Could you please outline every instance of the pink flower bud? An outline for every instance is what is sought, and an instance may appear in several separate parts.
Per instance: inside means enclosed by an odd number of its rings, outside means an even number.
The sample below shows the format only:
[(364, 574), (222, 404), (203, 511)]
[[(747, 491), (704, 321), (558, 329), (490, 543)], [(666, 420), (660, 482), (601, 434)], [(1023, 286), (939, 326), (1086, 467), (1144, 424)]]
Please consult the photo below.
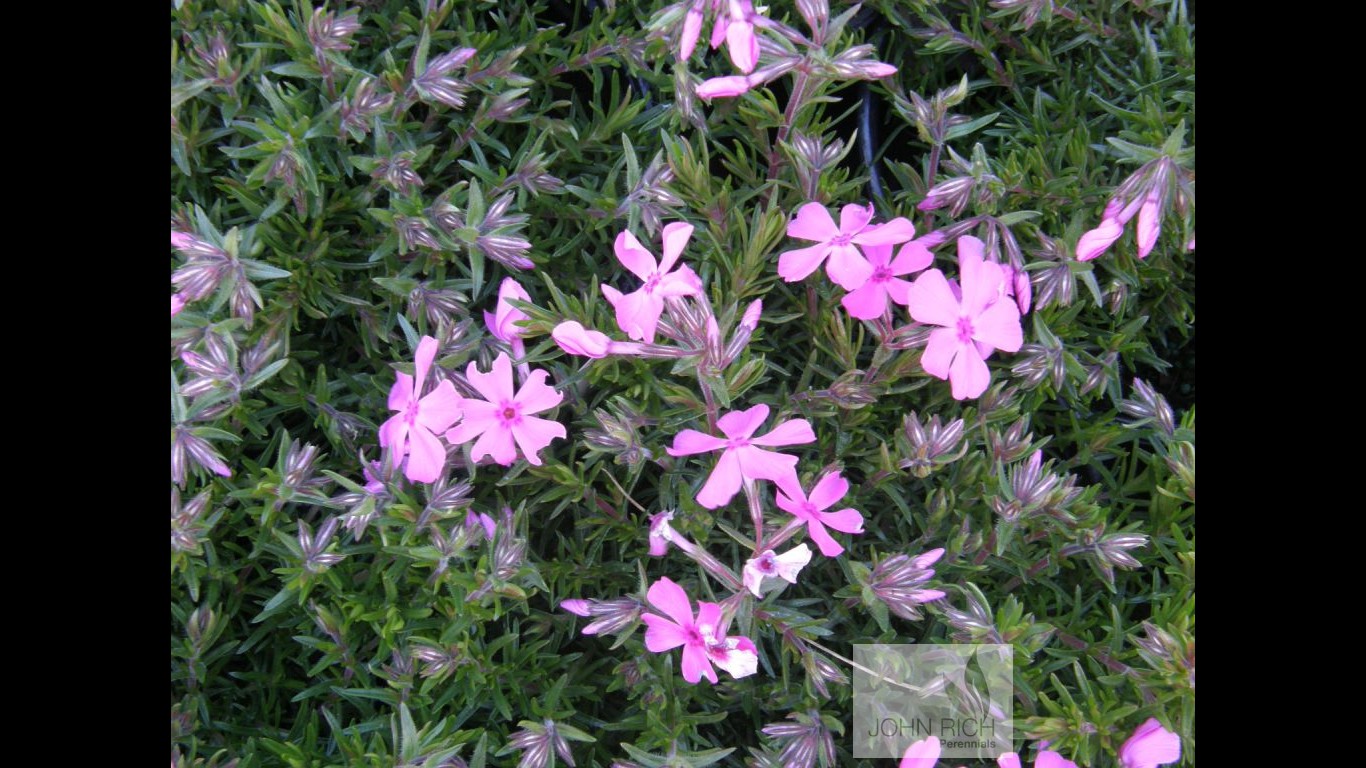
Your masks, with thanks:
[(591, 603), (589, 600), (581, 599), (565, 599), (560, 602), (561, 608), (581, 617), (588, 617), (590, 614), (589, 610)]
[(762, 309), (762, 301), (757, 299), (746, 308), (741, 320), (740, 326), (751, 331), (757, 327)]
[(1088, 261), (1096, 258), (1105, 252), (1123, 233), (1123, 223), (1116, 218), (1106, 217), (1098, 227), (1085, 233), (1079, 240), (1076, 250), (1076, 258), (1080, 261)]
[(512, 305), (509, 300), (530, 302), (531, 298), (515, 279), (508, 277), (501, 282), (496, 310), (494, 313), (485, 312), (485, 321), (489, 331), (494, 337), (506, 343), (510, 343), (515, 339), (522, 337), (523, 331), (516, 323), (529, 318), (526, 314)]
[(698, 0), (688, 10), (685, 17), (680, 35), (678, 59), (682, 61), (687, 60), (692, 54), (700, 34), (703, 21), (702, 0)]
[(1161, 196), (1158, 189), (1154, 187), (1149, 192), (1139, 210), (1137, 230), (1138, 236), (1138, 255), (1140, 259), (1146, 257), (1152, 250), (1160, 233), (1160, 208)]
[(741, 76), (727, 76), (705, 80), (696, 90), (696, 95), (700, 98), (707, 100), (718, 97), (733, 97), (743, 94), (749, 90), (751, 86), (748, 78)]
[(186, 303), (181, 294), (177, 293), (171, 295), (171, 316), (173, 317), (183, 309)]
[(603, 333), (586, 329), (579, 323), (575, 321), (566, 321), (556, 326), (552, 331), (552, 337), (563, 350), (570, 354), (598, 359), (604, 358), (609, 352), (612, 341)]

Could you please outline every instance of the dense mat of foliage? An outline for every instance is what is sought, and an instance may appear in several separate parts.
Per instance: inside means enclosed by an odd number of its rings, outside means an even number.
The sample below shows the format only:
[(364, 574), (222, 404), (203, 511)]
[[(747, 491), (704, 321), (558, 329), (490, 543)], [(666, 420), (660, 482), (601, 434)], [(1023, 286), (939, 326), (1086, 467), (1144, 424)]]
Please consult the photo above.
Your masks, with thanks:
[[(371, 0), (314, 9), (302, 0), (178, 0), (171, 11), (171, 228), (173, 241), (171, 675), (172, 762), (178, 766), (785, 765), (877, 764), (853, 759), (848, 731), (853, 643), (1007, 642), (1015, 647), (1015, 717), (1027, 763), (1039, 739), (1083, 767), (1117, 765), (1124, 740), (1152, 716), (1181, 737), (1181, 765), (1194, 765), (1194, 23), (1183, 3), (1055, 0), (776, 2), (744, 18), (747, 2)], [(949, 382), (924, 360), (936, 326), (895, 292), (863, 321), (828, 266), (790, 280), (782, 254), (813, 245), (788, 226), (818, 202), (838, 222), (844, 205), (874, 205), (873, 223), (889, 234), (900, 217), (931, 252), (956, 307), (993, 275), (992, 310), (1018, 317), (1022, 345), (966, 341)], [(815, 437), (770, 449), (796, 458), (793, 496), (838, 470), (849, 490), (830, 511), (847, 506), (862, 514), (861, 533), (830, 525), (836, 556), (775, 497), (775, 482), (744, 469), (745, 491), (721, 500), (709, 479), (730, 453), (674, 450), (690, 431), (719, 435), (718, 414), (768, 406), (756, 436), (801, 420)], [(663, 611), (652, 587), (667, 579), (691, 599), (722, 605), (736, 655), (715, 682), (688, 683), (692, 648), (651, 653), (641, 615)], [(536, 415), (559, 424), (507, 462), (493, 444), (515, 445), (489, 395), (488, 423), (469, 405), (495, 360), (511, 359), (527, 404), (538, 371), (562, 398)], [(658, 329), (622, 325), (621, 295), (648, 289), (622, 264), (625, 231), (655, 258), (682, 249), (673, 296)], [(737, 579), (757, 552), (754, 515), (815, 553), (793, 583), (755, 598)], [(413, 396), (448, 389), (465, 404), (462, 431), (422, 422), (382, 451), (379, 428)], [(448, 450), (434, 482), (413, 481), (422, 431)], [(968, 363), (986, 357), (985, 392), (966, 395)], [(968, 277), (959, 255), (979, 241), (987, 272)], [(680, 60), (687, 26), (704, 19), (696, 50)], [(745, 37), (752, 27), (758, 61), (745, 76)], [(413, 375), (424, 336), (432, 375)], [(924, 298), (932, 278), (905, 275)], [(735, 27), (709, 47), (714, 22)]]

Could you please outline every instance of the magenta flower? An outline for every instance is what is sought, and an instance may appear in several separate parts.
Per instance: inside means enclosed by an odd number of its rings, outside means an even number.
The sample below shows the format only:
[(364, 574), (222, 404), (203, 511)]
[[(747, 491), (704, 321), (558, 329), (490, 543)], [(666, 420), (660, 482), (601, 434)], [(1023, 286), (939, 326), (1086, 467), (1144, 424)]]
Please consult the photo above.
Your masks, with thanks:
[(657, 265), (652, 254), (628, 231), (621, 232), (614, 243), (615, 253), (623, 265), (644, 282), (641, 288), (630, 294), (624, 295), (607, 284), (602, 286), (603, 293), (615, 308), (618, 327), (632, 339), (653, 343), (656, 328), (666, 298), (696, 295), (703, 289), (700, 279), (687, 265), (681, 265), (678, 270), (670, 272), (695, 228), (686, 223), (676, 222), (664, 227), (662, 236), (664, 248), (663, 259)]
[(743, 481), (763, 479), (776, 482), (795, 475), (796, 457), (764, 450), (757, 446), (774, 447), (814, 442), (816, 438), (809, 423), (803, 419), (794, 419), (779, 424), (762, 437), (751, 437), (769, 414), (769, 406), (761, 404), (744, 411), (731, 411), (717, 420), (717, 427), (726, 435), (725, 439), (705, 434), (696, 430), (686, 429), (676, 435), (672, 446), (666, 449), (671, 456), (677, 457), (723, 449), (723, 454), (696, 499), (702, 506), (712, 509), (725, 505), (741, 487)]
[(984, 361), (994, 348), (1009, 352), (1018, 351), (1023, 343), (1019, 309), (1013, 301), (1004, 300), (1004, 275), (1000, 265), (983, 260), (983, 242), (971, 236), (958, 240), (961, 289), (961, 300), (938, 269), (931, 269), (917, 278), (910, 291), (910, 314), (916, 321), (941, 327), (931, 333), (921, 362), (926, 371), (937, 378), (951, 380), (953, 397), (959, 400), (981, 396), (989, 384), (990, 374)]
[(874, 271), (863, 285), (844, 296), (841, 302), (851, 316), (864, 320), (871, 320), (884, 315), (889, 297), (896, 304), (908, 305), (911, 283), (900, 276), (923, 270), (932, 264), (933, 256), (928, 249), (942, 243), (944, 238), (939, 234), (934, 234), (905, 243), (894, 260), (892, 256), (893, 246), (889, 244), (871, 245), (865, 247), (864, 251)]
[(761, 586), (765, 580), (780, 578), (789, 583), (795, 584), (800, 571), (810, 560), (813, 554), (804, 542), (791, 549), (782, 555), (778, 555), (771, 549), (766, 550), (757, 557), (747, 560), (743, 570), (743, 583), (756, 597), (762, 597)]
[(552, 420), (531, 416), (555, 407), (562, 401), (563, 395), (546, 384), (548, 372), (534, 369), (514, 395), (511, 362), (506, 354), (500, 352), (488, 373), (481, 373), (474, 362), (469, 363), (466, 374), (469, 383), (486, 399), (482, 400), (466, 398), (460, 403), (464, 413), (464, 421), (446, 433), (446, 440), (452, 444), (461, 444), (478, 437), (470, 452), (473, 461), (489, 455), (500, 465), (509, 466), (516, 460), (519, 446), (528, 463), (539, 466), (541, 462), (537, 454), (554, 439), (567, 437), (564, 426)]
[(410, 456), (403, 472), (409, 480), (415, 482), (433, 482), (440, 476), (445, 462), (445, 451), (436, 435), (451, 426), (461, 415), (461, 400), (448, 380), (443, 379), (434, 390), (423, 397), (421, 391), (437, 352), (438, 343), (435, 338), (424, 336), (420, 341), (415, 355), (416, 377), (399, 372), (388, 398), (389, 408), (397, 412), (380, 427), (379, 436), (381, 447), (391, 447), (397, 463), (406, 454)]
[(937, 763), (941, 753), (941, 745), (939, 739), (935, 736), (929, 736), (928, 738), (915, 742), (907, 748), (900, 763), (900, 768), (933, 768)]
[(175, 293), (171, 295), (171, 300), (170, 313), (172, 317), (179, 313), (184, 307), (186, 303), (184, 297), (179, 293)]
[(646, 613), (640, 617), (647, 626), (645, 641), (648, 650), (655, 653), (666, 652), (683, 645), (681, 670), (685, 681), (696, 684), (704, 676), (713, 684), (718, 682), (713, 663), (737, 678), (753, 674), (757, 667), (757, 652), (749, 638), (726, 638), (720, 631), (721, 610), (719, 604), (699, 601), (697, 615), (693, 615), (690, 599), (681, 587), (666, 577), (661, 577), (648, 590), (647, 601), (666, 615)]
[(779, 507), (807, 523), (808, 533), (826, 557), (836, 557), (845, 549), (829, 535), (827, 527), (846, 533), (863, 533), (863, 518), (860, 512), (849, 507), (832, 513), (822, 511), (844, 498), (848, 491), (848, 483), (839, 472), (831, 472), (823, 476), (814, 486), (809, 497), (804, 494), (798, 482), (779, 483), (775, 501)]
[(813, 273), (828, 256), (827, 276), (846, 290), (852, 291), (864, 285), (873, 274), (874, 268), (855, 246), (888, 245), (906, 242), (914, 236), (914, 227), (908, 219), (901, 217), (881, 225), (868, 226), (875, 211), (870, 203), (867, 207), (851, 204), (843, 207), (838, 228), (826, 209), (819, 203), (812, 202), (802, 206), (787, 228), (787, 236), (817, 242), (815, 246), (785, 252), (780, 255), (778, 272), (788, 283), (800, 280)]
[(484, 318), (490, 334), (501, 341), (515, 346), (520, 341), (525, 331), (516, 324), (528, 319), (527, 315), (509, 302), (513, 299), (530, 303), (531, 299), (527, 293), (514, 278), (506, 277), (500, 285), (495, 313), (484, 312)]
[[(1059, 753), (1049, 750), (1043, 750), (1035, 757), (1034, 768), (1078, 768), (1074, 762), (1065, 759)], [(998, 768), (1023, 768), (1019, 755), (1013, 752), (1007, 752), (997, 758)]]
[(1120, 748), (1118, 756), (1124, 768), (1152, 768), (1181, 760), (1181, 740), (1178, 735), (1165, 729), (1156, 718), (1148, 718)]

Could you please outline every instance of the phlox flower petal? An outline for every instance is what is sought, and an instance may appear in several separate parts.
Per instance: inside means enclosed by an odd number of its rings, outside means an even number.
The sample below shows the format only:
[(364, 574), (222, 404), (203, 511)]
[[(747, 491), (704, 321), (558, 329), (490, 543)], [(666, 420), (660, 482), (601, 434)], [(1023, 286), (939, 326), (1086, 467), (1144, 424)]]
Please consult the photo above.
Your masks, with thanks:
[(940, 741), (935, 735), (911, 744), (906, 750), (900, 763), (900, 768), (934, 768), (940, 756), (942, 750)]
[(1118, 756), (1124, 768), (1153, 768), (1181, 760), (1181, 740), (1178, 735), (1164, 728), (1156, 718), (1150, 718), (1138, 728), (1130, 738), (1121, 746)]

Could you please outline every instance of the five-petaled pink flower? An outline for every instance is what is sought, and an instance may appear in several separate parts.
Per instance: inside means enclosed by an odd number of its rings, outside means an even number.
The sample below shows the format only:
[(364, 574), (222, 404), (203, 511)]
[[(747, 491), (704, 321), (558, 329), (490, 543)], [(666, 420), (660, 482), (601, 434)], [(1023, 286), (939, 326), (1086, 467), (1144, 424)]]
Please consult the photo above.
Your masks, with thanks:
[(648, 603), (666, 615), (646, 613), (640, 617), (647, 626), (645, 641), (648, 650), (655, 653), (666, 652), (683, 645), (681, 670), (685, 681), (696, 684), (704, 676), (714, 685), (719, 679), (711, 664), (716, 664), (736, 678), (753, 674), (757, 668), (757, 651), (751, 640), (744, 637), (726, 638), (720, 627), (721, 611), (719, 604), (699, 601), (695, 618), (689, 597), (681, 587), (666, 577), (661, 577), (647, 592)]
[(908, 304), (911, 282), (899, 277), (928, 268), (933, 263), (933, 256), (928, 249), (942, 243), (945, 237), (938, 232), (906, 243), (892, 259), (892, 244), (867, 245), (863, 249), (873, 270), (868, 280), (859, 287), (844, 296), (841, 302), (851, 316), (864, 320), (871, 320), (883, 315), (887, 307), (887, 299), (904, 306)]
[(695, 295), (702, 291), (701, 279), (687, 265), (681, 265), (676, 271), (670, 272), (695, 229), (690, 224), (675, 222), (663, 227), (663, 258), (657, 265), (653, 256), (628, 230), (620, 233), (614, 244), (615, 253), (623, 265), (644, 282), (641, 288), (625, 296), (609, 285), (602, 285), (603, 294), (615, 308), (618, 326), (632, 339), (653, 343), (657, 324), (667, 298)]
[(814, 442), (816, 438), (809, 423), (804, 419), (793, 419), (780, 424), (761, 437), (751, 437), (769, 415), (769, 406), (761, 404), (744, 411), (731, 411), (717, 420), (717, 426), (726, 437), (720, 438), (691, 429), (681, 431), (666, 452), (676, 457), (723, 449), (722, 456), (695, 500), (703, 506), (712, 509), (725, 505), (741, 487), (743, 481), (763, 479), (775, 482), (795, 475), (796, 457), (764, 450), (757, 446), (774, 447)]
[(961, 289), (960, 300), (941, 271), (932, 269), (922, 274), (913, 284), (910, 291), (910, 314), (916, 321), (941, 327), (931, 333), (922, 360), (922, 367), (933, 376), (951, 381), (953, 397), (960, 400), (977, 397), (985, 391), (991, 376), (984, 361), (994, 348), (1013, 353), (1024, 344), (1019, 309), (1015, 302), (1004, 298), (1004, 274), (1000, 265), (983, 260), (984, 245), (978, 238), (967, 236), (958, 241)]
[(914, 226), (902, 216), (880, 225), (868, 226), (874, 212), (873, 206), (845, 205), (842, 210), (840, 223), (837, 227), (828, 211), (819, 203), (812, 202), (802, 206), (787, 228), (787, 236), (817, 242), (815, 246), (785, 252), (780, 255), (778, 272), (788, 283), (800, 280), (813, 273), (828, 256), (827, 276), (846, 290), (852, 291), (864, 285), (874, 273), (874, 268), (855, 246), (890, 245), (906, 242), (914, 236)]
[(1124, 768), (1154, 768), (1181, 760), (1181, 740), (1178, 735), (1165, 729), (1156, 718), (1148, 718), (1120, 748), (1118, 756)]
[(849, 507), (832, 513), (823, 511), (840, 501), (848, 492), (848, 483), (839, 472), (831, 472), (820, 478), (807, 497), (794, 477), (780, 483), (776, 496), (776, 502), (779, 507), (807, 523), (808, 533), (826, 557), (836, 557), (845, 549), (829, 535), (827, 527), (846, 533), (863, 533), (863, 518), (860, 512)]
[(554, 439), (567, 437), (564, 426), (552, 420), (531, 416), (555, 407), (562, 401), (563, 395), (546, 384), (548, 372), (534, 369), (514, 395), (511, 362), (506, 354), (500, 352), (488, 373), (481, 373), (474, 362), (469, 363), (466, 373), (467, 380), (485, 399), (464, 399), (461, 404), (464, 414), (464, 421), (446, 433), (447, 442), (461, 444), (478, 437), (471, 451), (471, 459), (477, 461), (488, 454), (500, 465), (509, 466), (516, 460), (518, 446), (529, 463), (536, 465), (542, 464), (537, 453)]
[(439, 345), (434, 337), (423, 336), (415, 354), (416, 377), (399, 372), (388, 396), (388, 407), (397, 412), (380, 427), (379, 436), (381, 447), (391, 447), (396, 461), (408, 454), (409, 458), (404, 469), (405, 477), (414, 482), (434, 482), (440, 475), (445, 463), (445, 449), (436, 435), (451, 426), (461, 415), (461, 400), (450, 381), (443, 379), (436, 388), (424, 397), (421, 392)]
[(779, 556), (771, 549), (766, 550), (757, 557), (747, 560), (743, 570), (743, 584), (757, 597), (762, 597), (761, 586), (765, 580), (778, 578), (795, 585), (799, 571), (810, 561), (812, 554), (806, 544), (802, 543)]

